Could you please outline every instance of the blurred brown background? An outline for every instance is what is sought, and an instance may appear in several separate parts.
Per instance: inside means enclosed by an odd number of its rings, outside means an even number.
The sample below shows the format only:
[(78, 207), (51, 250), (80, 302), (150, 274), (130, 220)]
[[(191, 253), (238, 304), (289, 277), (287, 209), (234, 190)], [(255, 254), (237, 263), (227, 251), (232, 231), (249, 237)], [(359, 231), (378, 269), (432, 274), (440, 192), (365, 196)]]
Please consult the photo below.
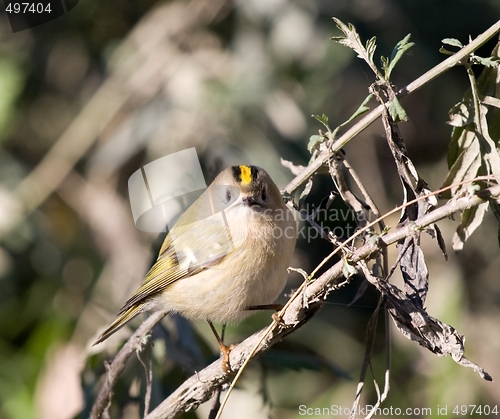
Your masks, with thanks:
[[(87, 416), (105, 360), (116, 351), (120, 335), (103, 348), (89, 345), (139, 283), (157, 251), (155, 236), (135, 229), (128, 200), (127, 179), (143, 165), (165, 155), (195, 146), (208, 183), (226, 165), (248, 163), (264, 167), (281, 187), (293, 177), (280, 163), (280, 157), (298, 164), (308, 164), (307, 140), (322, 126), (309, 115), (326, 113), (333, 128), (348, 118), (366, 96), (374, 75), (351, 51), (328, 40), (338, 33), (331, 16), (354, 24), (364, 39), (377, 35), (377, 56), (390, 54), (395, 44), (409, 32), (415, 45), (394, 70), (393, 82), (401, 88), (445, 58), (438, 52), (441, 38), (452, 37), (465, 43), (488, 28), (500, 15), (498, 0), (406, 0), (304, 1), (266, 0), (213, 1), (82, 0), (70, 13), (45, 25), (13, 34), (4, 12), (0, 18), (0, 417), (4, 419), (62, 419)], [(355, 306), (346, 305), (356, 293), (360, 279), (334, 295), (319, 316), (260, 361), (253, 364), (227, 409), (227, 417), (300, 417), (298, 405), (351, 407), (364, 349), (364, 330), (377, 296), (372, 290)], [(453, 325), (467, 337), (466, 354), (500, 381), (500, 309), (499, 252), (494, 219), (490, 214), (462, 252), (445, 263), (434, 242), (423, 239), (430, 272), (429, 314)], [(437, 358), (394, 332), (392, 386), (387, 406), (414, 408), (449, 406), (448, 418), (456, 404), (500, 404), (499, 384), (483, 382), (473, 371), (461, 368), (450, 359)], [(446, 125), (448, 110), (461, 99), (468, 86), (465, 70), (456, 67), (403, 101), (411, 121), (401, 126), (410, 154), (431, 189), (438, 189), (447, 174), (446, 154), (451, 128)], [(156, 358), (169, 357), (155, 371), (153, 406), (189, 374), (215, 356), (201, 337), (207, 332), (204, 324), (189, 325), (173, 317), (166, 322), (166, 348), (155, 346)], [(382, 212), (402, 202), (401, 186), (378, 122), (347, 145), (345, 151)], [(115, 417), (139, 418), (143, 373), (137, 359), (117, 390)], [(300, 241), (293, 264), (310, 272), (329, 250), (321, 243)], [(238, 341), (269, 322), (268, 312), (229, 330), (229, 340)], [(382, 324), (374, 356), (374, 372), (380, 380), (384, 362)], [(327, 178), (317, 182), (309, 201), (318, 203), (333, 187)], [(457, 222), (441, 222), (448, 244)], [(374, 403), (375, 391), (368, 385), (363, 404)], [(179, 343), (172, 336), (181, 330), (190, 342)], [(183, 367), (178, 367), (186, 347), (192, 348)], [(206, 407), (185, 417), (207, 417)], [(495, 43), (491, 41), (478, 52), (487, 56)], [(292, 276), (289, 288), (296, 287), (300, 279)]]

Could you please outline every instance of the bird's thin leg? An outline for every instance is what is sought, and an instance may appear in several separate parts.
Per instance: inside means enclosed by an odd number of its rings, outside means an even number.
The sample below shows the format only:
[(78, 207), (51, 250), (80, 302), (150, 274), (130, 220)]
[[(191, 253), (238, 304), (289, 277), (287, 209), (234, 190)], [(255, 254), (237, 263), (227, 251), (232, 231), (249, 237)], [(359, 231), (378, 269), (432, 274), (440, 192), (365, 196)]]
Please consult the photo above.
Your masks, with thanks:
[(220, 336), (222, 342), (224, 341), (226, 328), (226, 324), (225, 322), (222, 326), (222, 328)]
[(222, 339), (218, 334), (211, 320), (207, 319), (207, 321), (212, 331), (216, 338), (219, 345), (221, 356), (223, 357), (222, 366), (223, 370), (227, 373), (231, 373), (232, 371), (229, 360), (229, 355), (233, 346), (228, 346), (223, 343), (223, 338), (225, 330), (225, 324), (223, 325), (222, 334)]
[(275, 323), (283, 324), (283, 323), (279, 315), (279, 313), (283, 308), (284, 306), (280, 304), (268, 304), (264, 305), (258, 305), (248, 306), (244, 309), (249, 310), (275, 310), (275, 313), (272, 314), (272, 318), (277, 322)]
[(267, 304), (265, 305), (256, 305), (248, 306), (244, 309), (249, 310), (273, 310), (278, 311), (282, 310), (283, 306), (284, 305), (278, 304)]

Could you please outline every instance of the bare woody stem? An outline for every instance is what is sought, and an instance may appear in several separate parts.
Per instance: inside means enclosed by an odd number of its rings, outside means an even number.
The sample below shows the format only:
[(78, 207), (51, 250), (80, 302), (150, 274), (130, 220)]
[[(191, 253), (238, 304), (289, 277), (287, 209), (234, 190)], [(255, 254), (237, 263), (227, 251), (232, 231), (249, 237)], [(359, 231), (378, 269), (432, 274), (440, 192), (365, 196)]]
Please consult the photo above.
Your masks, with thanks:
[(113, 389), (131, 354), (142, 349), (140, 341), (145, 336), (150, 333), (153, 328), (168, 312), (157, 311), (150, 315), (132, 335), (115, 357), (112, 362), (108, 367), (105, 381), (101, 387), (90, 414), (90, 419), (96, 419), (100, 418), (105, 410), (109, 407), (113, 393)]

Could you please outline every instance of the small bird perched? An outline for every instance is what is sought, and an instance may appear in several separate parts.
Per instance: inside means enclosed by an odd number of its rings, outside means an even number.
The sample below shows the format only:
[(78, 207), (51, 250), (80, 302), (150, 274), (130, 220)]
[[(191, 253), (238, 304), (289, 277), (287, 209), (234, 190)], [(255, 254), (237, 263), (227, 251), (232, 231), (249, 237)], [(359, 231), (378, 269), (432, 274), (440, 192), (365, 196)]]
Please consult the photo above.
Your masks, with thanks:
[(166, 310), (180, 314), (189, 319), (204, 319), (208, 320), (227, 362), (228, 350), (219, 337), (211, 322), (230, 323), (239, 322), (252, 314), (251, 309), (270, 308), (286, 284), (287, 271), (296, 243), (296, 222), (291, 211), (286, 206), (277, 187), (266, 171), (259, 167), (241, 165), (228, 168), (221, 172), (204, 192), (185, 212), (170, 231), (163, 243), (156, 261), (137, 290), (121, 309), (117, 318), (99, 337), (94, 345), (103, 341), (138, 314), (145, 311)]

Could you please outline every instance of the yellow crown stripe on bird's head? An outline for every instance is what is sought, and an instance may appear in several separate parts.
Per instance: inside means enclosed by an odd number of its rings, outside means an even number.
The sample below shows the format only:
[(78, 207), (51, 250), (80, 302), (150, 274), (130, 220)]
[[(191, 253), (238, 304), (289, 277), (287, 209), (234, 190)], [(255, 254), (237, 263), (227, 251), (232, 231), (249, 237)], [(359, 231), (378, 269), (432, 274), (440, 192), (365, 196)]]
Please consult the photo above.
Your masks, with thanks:
[(239, 166), (240, 170), (240, 179), (241, 183), (245, 186), (251, 183), (253, 179), (252, 171), (251, 167), (245, 165), (241, 165)]

